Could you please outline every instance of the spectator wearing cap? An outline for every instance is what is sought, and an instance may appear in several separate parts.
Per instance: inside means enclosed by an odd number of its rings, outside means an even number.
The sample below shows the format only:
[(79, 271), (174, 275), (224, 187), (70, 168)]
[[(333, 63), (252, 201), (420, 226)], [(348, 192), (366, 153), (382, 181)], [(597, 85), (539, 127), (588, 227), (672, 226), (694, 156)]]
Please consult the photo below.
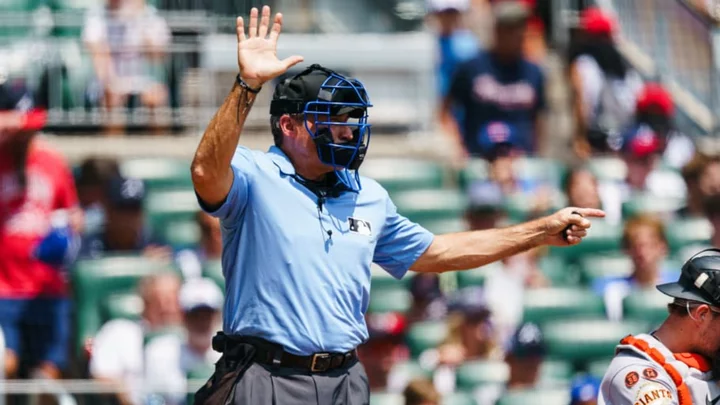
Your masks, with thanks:
[(403, 393), (405, 400), (405, 405), (440, 405), (441, 401), (441, 396), (435, 388), (431, 380), (423, 379), (415, 379), (408, 384)]
[(91, 157), (82, 161), (77, 170), (76, 175), (76, 179), (80, 204), (85, 214), (85, 228), (84, 232), (91, 234), (100, 232), (105, 220), (105, 212), (104, 208), (105, 202), (106, 188), (111, 179), (120, 175), (119, 165), (116, 160), (109, 158)]
[(600, 9), (593, 7), (585, 10), (581, 13), (578, 34), (570, 48), (568, 58), (569, 74), (573, 97), (573, 107), (575, 123), (574, 149), (578, 156), (584, 159), (595, 154), (610, 153), (611, 149), (609, 141), (632, 122), (635, 111), (636, 99), (643, 85), (642, 78), (625, 61), (618, 49), (614, 39), (617, 24), (614, 17)]
[(143, 304), (140, 320), (116, 319), (105, 323), (89, 344), (89, 372), (91, 377), (97, 380), (119, 384), (124, 390), (116, 396), (121, 405), (142, 405), (145, 397), (143, 390), (146, 364), (144, 353), (145, 337), (150, 334), (179, 326), (182, 317), (179, 298), (181, 283), (179, 277), (173, 273), (160, 273), (143, 278), (137, 289)]
[(447, 312), (447, 303), (444, 295), (440, 287), (440, 280), (438, 274), (417, 274), (410, 280), (410, 290), (412, 298), (411, 306), (406, 315), (408, 326), (416, 322), (430, 320), (438, 320), (444, 317)]
[(83, 220), (71, 171), (63, 157), (38, 136), (45, 123), (46, 113), (35, 106), (34, 99), (23, 81), (0, 78), (0, 324), (4, 337), (6, 350), (4, 360), (5, 378), (16, 378), (21, 365), (34, 378), (59, 378), (67, 365), (67, 349), (70, 336), (70, 305), (65, 271), (71, 262), (73, 239), (82, 229)]
[(184, 283), (180, 290), (179, 300), (183, 315), (184, 336), (173, 334), (166, 334), (151, 340), (145, 345), (146, 373), (146, 382), (151, 388), (150, 395), (162, 397), (167, 405), (184, 404), (187, 397), (187, 376), (189, 372), (210, 367), (218, 361), (221, 354), (211, 349), (212, 336), (221, 326), (221, 315), (224, 299), (222, 291), (212, 280), (204, 278), (195, 278)]
[[(502, 122), (513, 127), (521, 149), (527, 153), (535, 153), (542, 142), (543, 126), (541, 118), (545, 105), (545, 78), (539, 66), (527, 60), (523, 55), (523, 46), (529, 13), (528, 8), (523, 3), (502, 1), (492, 5), (495, 20), (493, 45), (486, 51), (482, 51), (474, 58), (460, 65), (455, 74), (450, 87), (450, 91), (442, 106), (442, 122), (444, 130), (458, 146), (463, 159), (468, 156), (482, 156), (486, 153), (480, 141), (483, 128), (493, 122)], [(465, 118), (461, 123), (454, 120), (451, 113), (452, 108), (461, 108)]]
[(549, 29), (550, 7), (549, 1), (543, 0), (490, 0), (491, 3), (496, 3), (502, 1), (513, 1), (523, 3), (528, 9), (530, 13), (525, 39), (524, 48), (524, 55), (530, 60), (540, 64), (543, 62), (547, 54), (547, 38), (550, 33)]
[(703, 153), (696, 152), (690, 161), (689, 161), (681, 168), (681, 174), (685, 183), (687, 192), (686, 205), (677, 211), (678, 217), (701, 217), (705, 215), (703, 204), (704, 196), (703, 190), (700, 186), (700, 179), (705, 169), (710, 163), (711, 159)]
[(96, 258), (108, 253), (142, 253), (148, 256), (159, 258), (169, 258), (170, 251), (160, 245), (152, 242), (146, 225), (143, 205), (146, 193), (144, 183), (138, 179), (115, 176), (106, 184), (105, 206), (104, 204), (105, 220), (103, 229), (99, 232), (85, 236), (80, 254), (86, 258)]
[(597, 405), (601, 382), (598, 378), (588, 375), (582, 375), (573, 379), (571, 383), (570, 405)]
[(369, 313), (365, 315), (368, 328), (369, 337), (367, 341), (358, 347), (358, 355), (365, 367), (369, 383), (370, 391), (378, 391), (387, 390), (400, 393), (409, 380), (408, 376), (397, 372), (391, 373), (393, 366), (409, 358), (409, 351), (405, 344), (405, 339), (407, 327), (407, 322), (403, 314), (392, 312), (385, 313)]
[(663, 161), (671, 167), (678, 169), (691, 160), (695, 152), (695, 146), (692, 139), (678, 131), (673, 124), (675, 108), (671, 94), (661, 85), (657, 83), (647, 83), (642, 89), (637, 98), (634, 127), (647, 126), (663, 140), (664, 150), (662, 157)]
[(625, 297), (635, 290), (651, 290), (659, 283), (666, 282), (677, 278), (679, 269), (669, 267), (667, 262), (668, 246), (665, 227), (661, 219), (651, 215), (645, 214), (628, 219), (625, 223), (621, 244), (626, 253), (632, 261), (633, 269), (630, 275), (622, 277), (607, 277), (596, 280), (593, 284), (593, 289), (604, 297), (605, 305), (608, 316), (611, 320), (618, 320), (622, 318), (622, 303)]

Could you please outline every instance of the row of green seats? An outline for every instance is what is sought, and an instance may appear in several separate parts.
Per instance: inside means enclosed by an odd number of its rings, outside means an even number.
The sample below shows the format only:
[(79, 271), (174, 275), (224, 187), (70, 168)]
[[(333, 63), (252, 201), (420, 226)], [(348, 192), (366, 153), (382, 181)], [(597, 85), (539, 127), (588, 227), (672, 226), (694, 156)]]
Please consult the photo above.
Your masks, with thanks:
[[(513, 391), (503, 394), (496, 405), (516, 405), (539, 404), (567, 404), (570, 400), (570, 393), (569, 388), (540, 388), (536, 389), (532, 389)], [(401, 405), (405, 404), (402, 394), (381, 392), (375, 392), (371, 394), (370, 402), (374, 405)], [(472, 393), (463, 392), (456, 392), (442, 397), (441, 405), (478, 405)]]

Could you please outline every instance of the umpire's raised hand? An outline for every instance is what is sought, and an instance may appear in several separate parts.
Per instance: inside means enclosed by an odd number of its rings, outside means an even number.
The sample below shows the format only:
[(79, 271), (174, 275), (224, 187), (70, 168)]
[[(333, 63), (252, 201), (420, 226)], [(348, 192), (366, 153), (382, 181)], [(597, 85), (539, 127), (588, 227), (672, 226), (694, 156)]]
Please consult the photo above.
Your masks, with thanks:
[(270, 20), (271, 12), (270, 7), (264, 6), (258, 22), (258, 8), (252, 8), (250, 15), (247, 36), (245, 30), (243, 17), (238, 17), (236, 23), (236, 30), (238, 42), (238, 64), (241, 78), (250, 86), (254, 88), (259, 88), (266, 82), (284, 73), (291, 67), (304, 60), (298, 55), (279, 60), (276, 54), (277, 46), (277, 41), (281, 31), (283, 18), (281, 13), (276, 14), (273, 21), (272, 28), (270, 28)]

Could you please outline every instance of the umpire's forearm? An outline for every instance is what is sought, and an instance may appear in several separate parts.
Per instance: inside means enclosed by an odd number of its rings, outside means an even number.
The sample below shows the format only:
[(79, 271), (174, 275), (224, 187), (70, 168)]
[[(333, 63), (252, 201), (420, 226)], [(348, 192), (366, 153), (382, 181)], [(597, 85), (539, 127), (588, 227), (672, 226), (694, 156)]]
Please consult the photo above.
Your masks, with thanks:
[(233, 178), (231, 163), (234, 153), (237, 147), (242, 129), (248, 114), (255, 100), (255, 94), (235, 83), (230, 93), (209, 124), (197, 148), (191, 167), (192, 178), (195, 189), (204, 202), (211, 205), (221, 203), (226, 197), (232, 185)]
[(547, 238), (545, 219), (539, 219), (510, 227), (438, 235), (428, 249), (413, 266), (412, 270), (419, 272), (438, 272), (473, 269), (541, 245)]

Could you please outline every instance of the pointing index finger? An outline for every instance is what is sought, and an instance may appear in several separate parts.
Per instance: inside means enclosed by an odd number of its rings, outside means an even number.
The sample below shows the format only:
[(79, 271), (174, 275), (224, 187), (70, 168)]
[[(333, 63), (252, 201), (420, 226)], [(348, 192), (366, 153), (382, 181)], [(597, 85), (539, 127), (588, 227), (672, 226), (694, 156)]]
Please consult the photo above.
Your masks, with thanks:
[(576, 208), (572, 210), (574, 214), (577, 214), (583, 217), (591, 217), (600, 218), (605, 217), (605, 212), (601, 210), (597, 209), (587, 208)]

